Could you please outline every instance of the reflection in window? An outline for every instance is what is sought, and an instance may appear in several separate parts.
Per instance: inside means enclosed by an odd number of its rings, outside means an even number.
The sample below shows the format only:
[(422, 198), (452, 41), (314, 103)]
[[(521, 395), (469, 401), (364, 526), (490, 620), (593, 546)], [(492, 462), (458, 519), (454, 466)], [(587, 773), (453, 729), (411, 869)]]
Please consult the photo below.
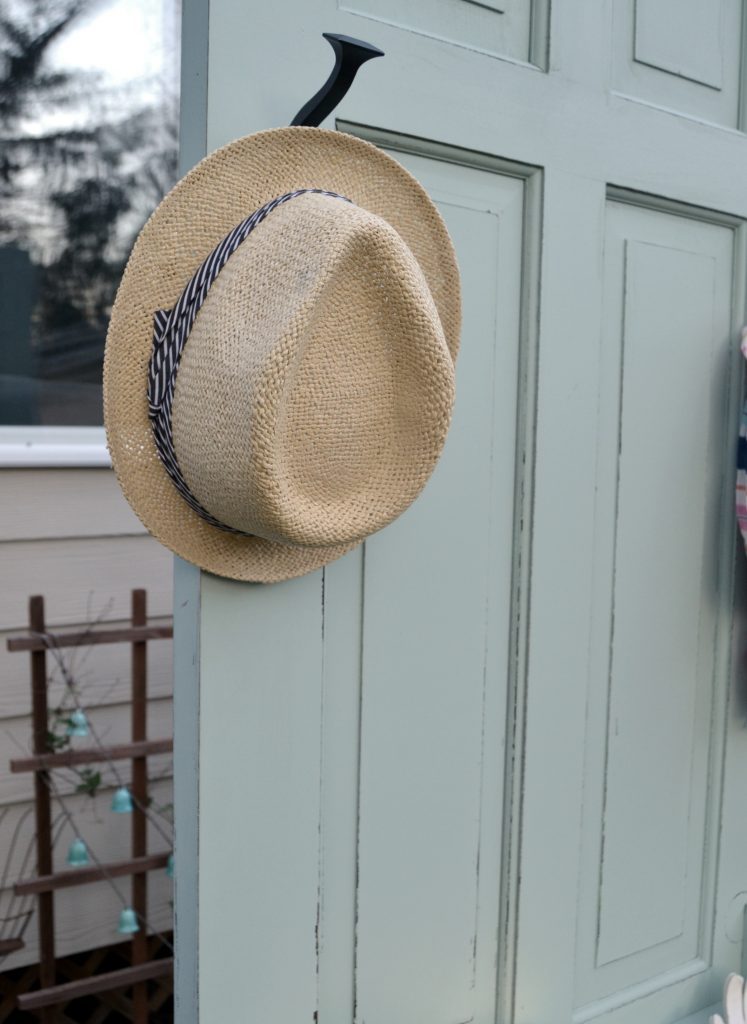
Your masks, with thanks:
[(89, 425), (102, 423), (101, 368), (107, 322), (119, 278), (137, 231), (175, 179), (177, 155), (179, 0), (0, 0), (0, 424)]

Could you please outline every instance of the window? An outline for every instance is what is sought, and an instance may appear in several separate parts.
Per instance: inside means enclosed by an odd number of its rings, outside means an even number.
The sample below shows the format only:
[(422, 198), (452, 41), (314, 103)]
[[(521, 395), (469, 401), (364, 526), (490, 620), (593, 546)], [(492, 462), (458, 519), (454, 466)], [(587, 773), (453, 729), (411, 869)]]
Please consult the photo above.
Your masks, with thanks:
[[(47, 428), (24, 433), (48, 440), (56, 428), (97, 427), (102, 423), (101, 372), (106, 327), (117, 284), (134, 239), (149, 214), (176, 178), (177, 156), (179, 25), (178, 0), (6, 0), (0, 14), (0, 427)], [(101, 432), (77, 430), (66, 432), (77, 439)]]

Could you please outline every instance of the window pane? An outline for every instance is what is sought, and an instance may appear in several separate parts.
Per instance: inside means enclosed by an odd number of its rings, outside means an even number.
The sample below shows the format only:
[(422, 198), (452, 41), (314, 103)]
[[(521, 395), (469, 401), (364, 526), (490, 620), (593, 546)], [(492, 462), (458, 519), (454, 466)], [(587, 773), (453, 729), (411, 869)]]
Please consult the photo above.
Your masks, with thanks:
[(175, 179), (177, 153), (179, 30), (179, 0), (0, 0), (0, 425), (94, 425), (102, 423), (101, 372), (106, 327), (117, 284), (137, 231)]

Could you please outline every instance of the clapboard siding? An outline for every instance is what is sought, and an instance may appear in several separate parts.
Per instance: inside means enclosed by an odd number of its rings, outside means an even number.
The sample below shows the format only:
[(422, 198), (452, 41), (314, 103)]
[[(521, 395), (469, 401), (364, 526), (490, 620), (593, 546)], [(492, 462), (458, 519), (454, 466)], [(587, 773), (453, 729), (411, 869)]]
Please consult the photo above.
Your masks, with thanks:
[[(21, 469), (2, 471), (2, 499), (0, 503), (0, 536), (3, 541), (145, 534), (145, 529), (122, 497), (113, 472), (107, 469), (66, 469), (46, 470)], [(54, 505), (49, 501), (53, 493)]]
[[(149, 536), (122, 497), (111, 469), (27, 469), (0, 471), (0, 717), (0, 919), (23, 908), (16, 900), (11, 911), (12, 881), (33, 871), (33, 855), (25, 866), (17, 860), (33, 835), (32, 775), (11, 775), (8, 760), (28, 753), (31, 745), (29, 655), (6, 651), (6, 637), (26, 629), (29, 595), (44, 595), (48, 628), (83, 630), (93, 622), (125, 627), (130, 616), (130, 591), (138, 586), (147, 589), (149, 617), (168, 623), (172, 609), (172, 555)], [(62, 651), (101, 743), (125, 742), (130, 736), (130, 647), (126, 643)], [(57, 786), (80, 831), (100, 861), (114, 860), (129, 854), (131, 818), (110, 814), (111, 787), (130, 778), (130, 762), (117, 762), (115, 769), (102, 765), (103, 785), (95, 801), (74, 793), (76, 778), (70, 771), (56, 773)], [(60, 892), (56, 897), (57, 948), (60, 955), (119, 941), (116, 925), (121, 903), (106, 883)], [(171, 641), (156, 641), (148, 645), (149, 697), (148, 728), (151, 738), (171, 737)], [(149, 883), (150, 919), (158, 930), (171, 928), (171, 883), (164, 872), (153, 872)], [(165, 755), (149, 759), (150, 793), (158, 807), (171, 804), (171, 756)], [(37, 958), (36, 921), (32, 920), (25, 932), (26, 949), (0, 962), (0, 971), (32, 962)], [(49, 707), (57, 706), (63, 693), (60, 669), (49, 657)], [(61, 816), (54, 862), (62, 867), (70, 840), (70, 827)], [(159, 831), (151, 826), (149, 843), (154, 852), (167, 848), (170, 828), (164, 820)], [(10, 847), (19, 821), (21, 829), (13, 860), (9, 862)], [(129, 879), (120, 879), (117, 887), (125, 896), (129, 891)], [(80, 739), (72, 742), (81, 747), (92, 741)]]
[(141, 586), (148, 590), (150, 615), (165, 615), (171, 612), (171, 556), (151, 536), (23, 541), (0, 544), (0, 577), (4, 584), (0, 592), (0, 623), (3, 629), (23, 628), (26, 621), (27, 594), (44, 593), (46, 600), (48, 625), (66, 626), (84, 621), (125, 618), (129, 612), (131, 588)]

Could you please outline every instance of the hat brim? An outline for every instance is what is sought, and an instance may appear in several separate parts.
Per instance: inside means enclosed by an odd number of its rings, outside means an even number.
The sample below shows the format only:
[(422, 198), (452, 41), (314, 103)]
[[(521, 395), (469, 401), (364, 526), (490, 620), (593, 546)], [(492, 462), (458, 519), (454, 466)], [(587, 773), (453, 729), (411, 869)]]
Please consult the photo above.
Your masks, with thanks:
[(360, 542), (332, 547), (300, 547), (232, 534), (211, 526), (189, 507), (172, 483), (156, 451), (147, 406), (147, 371), (151, 353), (154, 311), (172, 307), (201, 261), (236, 224), (273, 197), (301, 188), (320, 188), (344, 195), (360, 206), (382, 217), (397, 230), (416, 257), (432, 293), (452, 359), (457, 355), (461, 314), (458, 270), (451, 241), (438, 211), (420, 184), (398, 163), (377, 147), (344, 133), (315, 128), (293, 127), (268, 130), (238, 140), (210, 154), (177, 183), (151, 216), (136, 240), (114, 302), (106, 343), (103, 386), (105, 427), (112, 463), (124, 495), (149, 532), (179, 556), (216, 575), (244, 581), (273, 582), (309, 573), (342, 556)]

